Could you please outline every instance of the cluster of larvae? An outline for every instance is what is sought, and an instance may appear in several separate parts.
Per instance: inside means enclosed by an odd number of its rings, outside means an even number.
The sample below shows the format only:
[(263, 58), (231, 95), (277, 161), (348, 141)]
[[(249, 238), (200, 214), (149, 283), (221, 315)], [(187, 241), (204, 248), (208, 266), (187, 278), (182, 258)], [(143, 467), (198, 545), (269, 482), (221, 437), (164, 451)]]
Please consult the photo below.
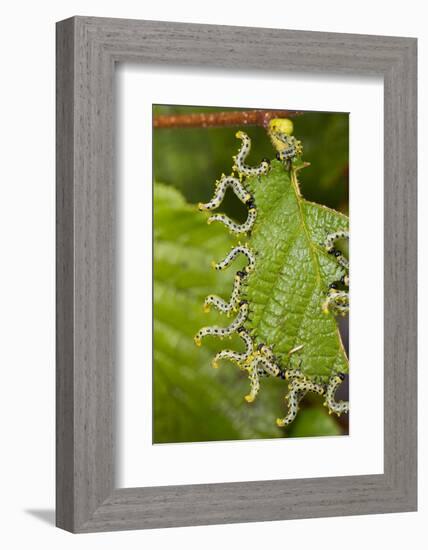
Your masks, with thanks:
[[(212, 362), (212, 367), (217, 368), (220, 360), (227, 359), (235, 364), (248, 375), (251, 390), (244, 398), (249, 403), (253, 402), (258, 394), (262, 377), (275, 377), (288, 381), (288, 410), (285, 417), (277, 419), (277, 425), (281, 427), (289, 425), (295, 418), (299, 407), (299, 403), (308, 391), (324, 396), (324, 404), (330, 412), (339, 415), (349, 411), (349, 403), (344, 401), (336, 401), (335, 394), (344, 377), (343, 373), (334, 374), (327, 383), (319, 383), (304, 375), (299, 368), (298, 353), (303, 346), (297, 346), (289, 352), (289, 362), (282, 366), (275, 356), (272, 348), (265, 343), (255, 346), (255, 339), (245, 327), (249, 311), (249, 303), (241, 298), (244, 284), (257, 268), (257, 259), (251, 248), (251, 232), (257, 220), (257, 210), (254, 198), (245, 182), (246, 178), (267, 175), (270, 169), (270, 161), (265, 159), (257, 166), (252, 167), (245, 163), (251, 147), (251, 140), (244, 132), (238, 131), (236, 136), (242, 143), (237, 155), (233, 157), (234, 163), (232, 175), (223, 175), (216, 183), (214, 195), (208, 203), (199, 203), (199, 211), (212, 211), (220, 206), (228, 189), (232, 190), (241, 202), (247, 206), (248, 212), (246, 220), (240, 224), (223, 214), (214, 214), (208, 219), (208, 223), (221, 222), (233, 235), (244, 235), (248, 237), (246, 243), (235, 246), (223, 260), (212, 265), (217, 270), (223, 270), (229, 267), (239, 255), (245, 256), (247, 262), (244, 268), (236, 272), (232, 293), (229, 302), (216, 295), (209, 295), (204, 302), (204, 309), (208, 312), (212, 306), (228, 316), (235, 314), (234, 320), (226, 327), (214, 326), (202, 327), (194, 337), (196, 345), (200, 346), (204, 337), (211, 336), (222, 338), (236, 334), (242, 339), (245, 350), (240, 352), (229, 349), (224, 349), (216, 354)], [(277, 153), (277, 159), (283, 162), (285, 170), (292, 170), (292, 161), (302, 155), (302, 144), (292, 135), (293, 126), (290, 120), (282, 119), (272, 119), (268, 127), (268, 133)], [(342, 290), (334, 283), (330, 285), (325, 301), (320, 306), (326, 314), (330, 311), (344, 315), (349, 311), (349, 276), (345, 275), (340, 281)], [(348, 232), (340, 231), (327, 236), (323, 245), (328, 253), (334, 256), (341, 266), (348, 270), (348, 260), (335, 247), (336, 241), (348, 238)]]

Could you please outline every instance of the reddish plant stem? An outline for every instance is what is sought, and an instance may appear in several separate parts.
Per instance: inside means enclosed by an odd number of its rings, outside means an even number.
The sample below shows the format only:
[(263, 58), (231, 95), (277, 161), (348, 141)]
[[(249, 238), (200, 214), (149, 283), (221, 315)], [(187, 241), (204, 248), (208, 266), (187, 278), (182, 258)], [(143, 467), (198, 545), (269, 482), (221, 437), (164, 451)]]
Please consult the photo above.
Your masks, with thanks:
[(285, 110), (251, 110), (249, 111), (231, 111), (207, 113), (198, 113), (171, 115), (158, 115), (154, 117), (153, 124), (155, 128), (197, 128), (237, 126), (261, 126), (266, 127), (269, 122), (272, 118), (291, 118), (302, 114), (302, 112)]

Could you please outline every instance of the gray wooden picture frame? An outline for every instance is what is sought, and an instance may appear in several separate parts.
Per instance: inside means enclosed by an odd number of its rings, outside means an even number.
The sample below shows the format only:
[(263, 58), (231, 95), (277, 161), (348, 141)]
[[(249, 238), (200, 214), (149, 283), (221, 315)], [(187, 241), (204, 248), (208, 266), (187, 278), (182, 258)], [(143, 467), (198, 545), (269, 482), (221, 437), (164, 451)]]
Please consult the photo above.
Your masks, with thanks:
[[(57, 23), (57, 449), (57, 526), (73, 532), (83, 532), (277, 520), (312, 517), (414, 511), (417, 505), (416, 250), (416, 115), (416, 39), (409, 38), (328, 33), (82, 17), (74, 17)], [(115, 269), (114, 94), (114, 70), (116, 62), (238, 69), (255, 71), (289, 71), (383, 76), (384, 82), (384, 270), (384, 473), (377, 475), (137, 488), (116, 488), (114, 484), (115, 454)]]

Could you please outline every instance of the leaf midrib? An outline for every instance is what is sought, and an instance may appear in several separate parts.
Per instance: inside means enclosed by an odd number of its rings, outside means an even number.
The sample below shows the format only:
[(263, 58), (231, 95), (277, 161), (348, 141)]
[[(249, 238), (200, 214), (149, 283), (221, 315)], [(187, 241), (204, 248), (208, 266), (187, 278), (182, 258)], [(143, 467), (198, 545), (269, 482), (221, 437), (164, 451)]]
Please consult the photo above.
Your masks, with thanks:
[(302, 200), (299, 189), (297, 178), (297, 170), (293, 168), (291, 170), (291, 176), (290, 178), (298, 207), (301, 226), (305, 234), (306, 239), (309, 247), (313, 265), (315, 269), (317, 280), (317, 285), (321, 285), (321, 278), (320, 267), (319, 262), (317, 256), (317, 252), (314, 248), (312, 240), (310, 237), (309, 231), (304, 218), (304, 214), (302, 208)]

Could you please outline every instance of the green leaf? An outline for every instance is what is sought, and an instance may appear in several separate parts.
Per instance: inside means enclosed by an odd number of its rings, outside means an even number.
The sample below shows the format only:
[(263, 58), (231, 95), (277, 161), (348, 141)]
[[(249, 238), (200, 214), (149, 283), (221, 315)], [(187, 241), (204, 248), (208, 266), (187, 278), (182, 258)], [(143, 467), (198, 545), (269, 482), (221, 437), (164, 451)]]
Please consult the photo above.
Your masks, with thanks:
[(256, 343), (263, 343), (274, 349), (276, 356), (285, 367), (289, 360), (289, 352), (298, 346), (303, 346), (298, 353), (300, 369), (307, 377), (325, 382), (333, 373), (348, 372), (348, 362), (334, 315), (330, 312), (324, 314), (322, 305), (326, 298), (330, 283), (340, 280), (345, 271), (333, 256), (329, 255), (322, 244), (328, 235), (340, 230), (348, 230), (348, 218), (342, 214), (320, 205), (304, 200), (300, 194), (297, 172), (298, 165), (288, 172), (279, 161), (273, 161), (271, 170), (267, 175), (247, 180), (257, 206), (257, 220), (247, 244), (256, 255), (256, 269), (248, 278), (248, 286), (242, 297), (248, 300), (250, 311), (246, 327), (254, 336)]

